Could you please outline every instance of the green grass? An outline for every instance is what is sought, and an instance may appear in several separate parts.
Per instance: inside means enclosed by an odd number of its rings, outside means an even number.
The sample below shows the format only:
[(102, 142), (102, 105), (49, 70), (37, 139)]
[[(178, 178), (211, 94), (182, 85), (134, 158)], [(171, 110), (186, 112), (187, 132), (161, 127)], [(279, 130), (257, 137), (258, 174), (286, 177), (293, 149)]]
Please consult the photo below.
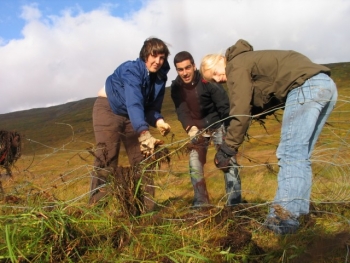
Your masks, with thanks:
[[(350, 135), (349, 123), (350, 99), (350, 63), (337, 63), (330, 66), (340, 94), (336, 107), (321, 135), (312, 157), (314, 174), (310, 214), (301, 218), (301, 227), (297, 234), (279, 237), (263, 229), (262, 224), (265, 219), (269, 204), (273, 199), (277, 185), (276, 179), (278, 168), (275, 154), (279, 139), (280, 125), (272, 116), (266, 120), (266, 130), (258, 123), (254, 123), (249, 130), (250, 140), (243, 144), (237, 160), (242, 167), (241, 173), (243, 197), (247, 203), (233, 209), (224, 208), (225, 196), (223, 174), (213, 165), (214, 147), (209, 148), (205, 173), (210, 199), (213, 207), (199, 211), (189, 209), (194, 195), (188, 174), (188, 155), (185, 145), (187, 137), (176, 117), (168, 88), (164, 102), (163, 113), (172, 128), (172, 134), (164, 138), (165, 145), (171, 152), (171, 165), (164, 164), (153, 172), (155, 180), (157, 209), (153, 212), (136, 217), (122, 213), (121, 202), (116, 197), (113, 183), (108, 188), (111, 193), (103, 206), (87, 206), (90, 176), (92, 170), (93, 158), (87, 149), (94, 146), (91, 115), (94, 98), (53, 107), (0, 115), (1, 129), (16, 130), (25, 135), (23, 155), (13, 167), (13, 179), (1, 178), (3, 192), (0, 196), (0, 262), (206, 262), (347, 262), (350, 238), (349, 220), (350, 216), (350, 153), (349, 149)], [(129, 161), (122, 150), (119, 162), (124, 165)], [(158, 131), (152, 129), (152, 133), (159, 138)]]

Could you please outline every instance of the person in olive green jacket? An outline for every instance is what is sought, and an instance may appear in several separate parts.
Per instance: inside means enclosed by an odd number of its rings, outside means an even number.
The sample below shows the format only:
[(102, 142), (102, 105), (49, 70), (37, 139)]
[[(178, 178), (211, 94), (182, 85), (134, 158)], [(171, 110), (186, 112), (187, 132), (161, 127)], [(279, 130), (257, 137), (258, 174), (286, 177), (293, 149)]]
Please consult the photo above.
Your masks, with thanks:
[(245, 40), (240, 39), (232, 46), (227, 49), (224, 57), (218, 54), (205, 56), (201, 63), (200, 70), (204, 78), (209, 81), (220, 82), (226, 82), (230, 101), (230, 114), (231, 120), (225, 141), (215, 156), (215, 164), (222, 169), (237, 165), (235, 157), (249, 127), (253, 115), (272, 113), (279, 108), (284, 107), (284, 110), (280, 141), (276, 154), (278, 159), (279, 168), (278, 181), (278, 189), (268, 215), (265, 225), (277, 234), (295, 233), (299, 227), (298, 217), (309, 212), (309, 201), (311, 192), (312, 174), (310, 156), (321, 131), (337, 100), (337, 91), (336, 86), (330, 76), (330, 69), (322, 65), (313, 63), (309, 58), (297, 52), (289, 50), (267, 50), (253, 51), (253, 47)]

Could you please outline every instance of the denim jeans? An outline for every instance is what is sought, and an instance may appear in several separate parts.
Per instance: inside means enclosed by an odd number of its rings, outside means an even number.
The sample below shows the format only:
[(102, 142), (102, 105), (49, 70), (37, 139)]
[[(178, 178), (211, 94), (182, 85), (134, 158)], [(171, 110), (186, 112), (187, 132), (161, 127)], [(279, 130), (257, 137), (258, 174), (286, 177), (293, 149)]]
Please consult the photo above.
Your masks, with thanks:
[[(297, 218), (302, 214), (308, 214), (309, 208), (312, 180), (312, 174), (310, 157), (316, 142), (327, 119), (334, 108), (337, 98), (337, 93), (336, 86), (331, 78), (325, 74), (321, 73), (309, 79), (301, 86), (290, 91), (287, 97), (283, 117), (280, 142), (276, 153), (279, 167), (278, 180), (278, 188), (274, 200), (274, 205), (279, 205), (290, 213), (291, 217)], [(271, 206), (269, 216), (274, 216), (275, 209)]]
[[(217, 151), (222, 143), (226, 132), (224, 126), (217, 129), (208, 137), (206, 142), (200, 145), (195, 149), (191, 150), (190, 155), (189, 165), (190, 169), (191, 183), (195, 186), (199, 182), (204, 179), (204, 174), (203, 167), (206, 162), (206, 156), (209, 144), (210, 139), (211, 139)], [(239, 170), (238, 165), (233, 164), (228, 172), (224, 173), (225, 187), (227, 198), (227, 206), (234, 205), (241, 202), (241, 183), (239, 175)]]
[(204, 171), (203, 172), (203, 167), (206, 162), (206, 157), (210, 139), (212, 140), (215, 146), (216, 150), (222, 142), (225, 131), (224, 127), (222, 125), (221, 127), (217, 129), (210, 135), (203, 134), (206, 139), (205, 141), (200, 144), (196, 145), (196, 148), (191, 150), (190, 153), (189, 164), (191, 180), (192, 182), (199, 181), (204, 178), (203, 177)]

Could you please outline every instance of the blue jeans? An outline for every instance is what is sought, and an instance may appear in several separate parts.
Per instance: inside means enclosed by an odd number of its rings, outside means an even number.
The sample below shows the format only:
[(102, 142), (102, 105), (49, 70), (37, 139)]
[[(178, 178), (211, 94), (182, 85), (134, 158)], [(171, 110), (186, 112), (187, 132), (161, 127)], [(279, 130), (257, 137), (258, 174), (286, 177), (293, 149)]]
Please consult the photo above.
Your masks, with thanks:
[[(274, 200), (274, 205), (279, 205), (290, 213), (292, 217), (298, 218), (301, 214), (305, 214), (309, 213), (309, 208), (312, 180), (312, 174), (310, 158), (316, 142), (327, 119), (334, 108), (337, 98), (337, 93), (336, 86), (332, 79), (325, 74), (321, 73), (309, 79), (301, 86), (290, 91), (287, 97), (283, 117), (280, 142), (276, 153), (278, 160), (279, 169), (278, 178), (278, 188)], [(275, 210), (272, 205), (270, 209), (270, 216), (274, 215)]]
[(192, 182), (199, 181), (203, 179), (203, 173), (204, 175), (203, 167), (206, 162), (206, 158), (208, 147), (211, 139), (217, 150), (219, 146), (221, 143), (222, 145), (223, 138), (225, 131), (224, 127), (222, 125), (220, 128), (216, 129), (213, 133), (209, 135), (203, 134), (206, 138), (205, 142), (199, 143), (201, 144), (196, 145), (196, 148), (191, 150), (190, 153), (189, 164), (191, 180)]
[[(210, 140), (211, 139), (217, 151), (222, 143), (226, 132), (224, 126), (217, 129), (210, 135), (208, 135), (206, 142), (201, 144), (202, 145), (197, 145), (196, 149), (192, 149), (190, 153), (189, 166), (190, 170), (191, 182), (193, 186), (204, 179), (204, 174), (203, 167), (206, 162), (206, 156)], [(239, 170), (238, 165), (233, 164), (228, 172), (224, 173), (225, 187), (227, 198), (227, 205), (234, 205), (241, 202), (241, 183), (239, 175)], [(195, 190), (195, 195), (196, 195), (196, 188)], [(197, 197), (195, 196), (195, 200)]]

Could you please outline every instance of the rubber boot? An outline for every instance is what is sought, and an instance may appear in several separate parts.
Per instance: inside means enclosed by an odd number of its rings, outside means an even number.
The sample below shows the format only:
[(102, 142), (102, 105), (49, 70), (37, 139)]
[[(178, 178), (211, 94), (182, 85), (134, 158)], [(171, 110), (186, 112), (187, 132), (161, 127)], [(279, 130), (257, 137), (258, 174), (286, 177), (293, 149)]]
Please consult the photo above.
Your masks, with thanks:
[(189, 165), (190, 175), (191, 181), (194, 191), (193, 208), (199, 208), (209, 204), (209, 199), (207, 190), (206, 185), (203, 174), (203, 167), (206, 161), (206, 144), (202, 145), (197, 145), (197, 149), (191, 150), (190, 154)]
[(149, 176), (144, 174), (142, 179), (142, 183), (144, 186), (143, 194), (143, 198), (144, 208), (145, 212), (150, 212), (154, 210), (156, 203), (154, 200), (155, 193), (154, 180), (149, 174)]
[(205, 206), (209, 204), (209, 198), (206, 186), (205, 180), (203, 179), (197, 180), (193, 178), (191, 178), (192, 186), (193, 184), (194, 193), (193, 208), (199, 208)]
[(225, 188), (227, 196), (227, 199), (226, 206), (233, 206), (238, 204), (241, 203), (241, 182), (239, 174), (239, 167), (235, 164), (233, 164), (229, 171), (224, 174), (225, 182)]
[(97, 168), (92, 172), (91, 177), (90, 190), (90, 194), (88, 203), (90, 204), (94, 204), (96, 203), (104, 197), (106, 196), (107, 192), (106, 188), (104, 186), (107, 182), (109, 178), (113, 175), (113, 169), (111, 168)]

